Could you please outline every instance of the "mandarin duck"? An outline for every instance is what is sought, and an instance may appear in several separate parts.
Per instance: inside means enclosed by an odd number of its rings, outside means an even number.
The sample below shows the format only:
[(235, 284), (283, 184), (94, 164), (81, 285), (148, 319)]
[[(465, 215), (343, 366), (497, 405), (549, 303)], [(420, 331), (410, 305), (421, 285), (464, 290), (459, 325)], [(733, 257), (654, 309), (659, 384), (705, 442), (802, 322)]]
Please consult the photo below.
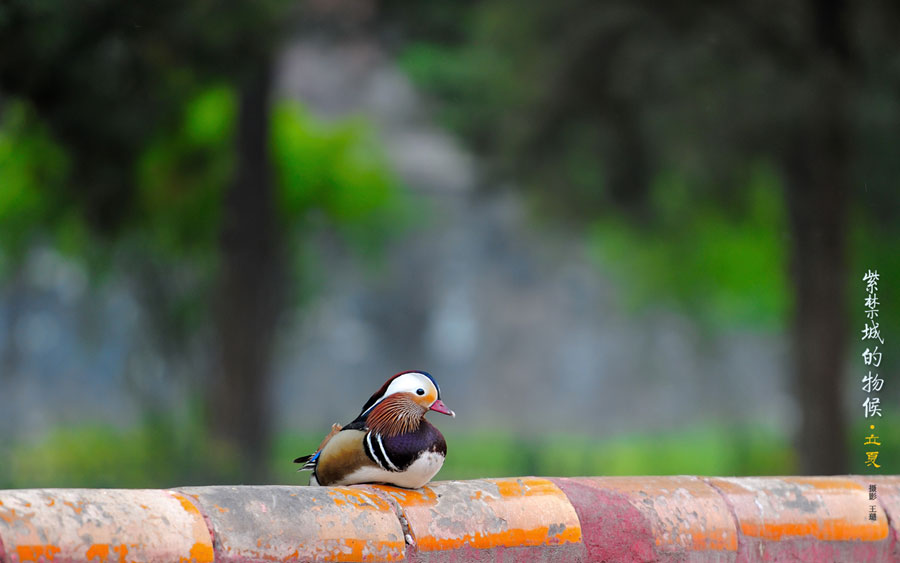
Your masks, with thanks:
[(446, 456), (446, 442), (441, 432), (424, 418), (429, 409), (455, 418), (455, 413), (447, 408), (441, 400), (439, 386), (430, 374), (420, 371), (406, 371), (389, 378), (366, 402), (357, 418), (345, 426), (334, 425), (315, 453), (295, 459), (294, 463), (303, 463), (300, 471), (311, 470), (310, 486), (347, 485), (365, 483), (383, 483), (411, 489), (423, 487), (440, 470)]

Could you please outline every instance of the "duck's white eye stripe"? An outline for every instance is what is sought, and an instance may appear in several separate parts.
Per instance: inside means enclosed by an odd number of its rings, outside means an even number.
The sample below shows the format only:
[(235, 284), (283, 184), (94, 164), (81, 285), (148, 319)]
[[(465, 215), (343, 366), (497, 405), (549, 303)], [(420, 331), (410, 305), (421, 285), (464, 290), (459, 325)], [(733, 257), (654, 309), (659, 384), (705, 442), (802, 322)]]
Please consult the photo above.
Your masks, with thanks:
[(438, 398), (440, 398), (440, 390), (430, 377), (418, 372), (408, 372), (399, 376), (390, 383), (382, 396), (377, 399), (369, 408), (363, 411), (362, 415), (366, 415), (387, 397), (393, 394), (403, 392), (413, 393), (418, 395), (423, 396), (430, 392), (436, 393)]
[(397, 467), (390, 459), (387, 454), (383, 444), (382, 439), (380, 434), (376, 434), (376, 438), (384, 460), (389, 466), (391, 470), (396, 471), (400, 471)]

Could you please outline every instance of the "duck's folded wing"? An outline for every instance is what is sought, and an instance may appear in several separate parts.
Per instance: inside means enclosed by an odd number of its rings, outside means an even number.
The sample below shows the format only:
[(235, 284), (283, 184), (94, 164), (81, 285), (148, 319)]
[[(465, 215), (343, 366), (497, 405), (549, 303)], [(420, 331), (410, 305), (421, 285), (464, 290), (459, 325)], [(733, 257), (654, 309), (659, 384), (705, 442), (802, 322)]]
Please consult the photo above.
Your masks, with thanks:
[(364, 441), (367, 433), (361, 430), (349, 429), (345, 428), (335, 435), (322, 450), (315, 463), (315, 475), (319, 484), (324, 485), (340, 485), (363, 482), (375, 482), (375, 479), (360, 477), (360, 471), (367, 475), (368, 469), (381, 469), (376, 463), (367, 456), (364, 445)]
[(313, 470), (315, 467), (322, 450), (333, 437), (342, 430), (342, 426), (335, 423), (327, 436), (323, 440), (314, 454), (298, 457), (292, 462), (303, 464), (303, 466), (297, 471), (309, 470)]

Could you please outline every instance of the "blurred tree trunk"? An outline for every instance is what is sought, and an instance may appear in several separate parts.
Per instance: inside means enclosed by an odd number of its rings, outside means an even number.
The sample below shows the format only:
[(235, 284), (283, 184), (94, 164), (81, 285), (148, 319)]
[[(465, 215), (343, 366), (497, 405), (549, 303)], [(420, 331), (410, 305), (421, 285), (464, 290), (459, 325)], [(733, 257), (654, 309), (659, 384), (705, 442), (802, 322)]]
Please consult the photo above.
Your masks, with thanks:
[(241, 87), (237, 133), (236, 171), (235, 180), (225, 196), (221, 246), (221, 276), (216, 313), (217, 326), (218, 368), (212, 379), (208, 414), (214, 436), (237, 449), (242, 479), (259, 482), (265, 479), (270, 432), (268, 411), (272, 344), (277, 315), (281, 303), (284, 272), (277, 224), (276, 205), (268, 152), (269, 124), (269, 103), (272, 75), (270, 61), (261, 61), (246, 77)]
[(846, 273), (847, 198), (844, 149), (832, 131), (807, 131), (788, 156), (788, 207), (792, 233), (791, 262), (795, 301), (792, 324), (794, 391), (802, 412), (797, 444), (801, 474), (846, 474), (847, 464), (841, 382), (846, 358)]
[(845, 71), (849, 60), (841, 1), (817, 3), (812, 23), (812, 35), (817, 38), (816, 48), (827, 54), (811, 71), (813, 99), (795, 122), (783, 163), (786, 172), (787, 208), (792, 236), (791, 257), (794, 303), (792, 328), (794, 391), (801, 409), (801, 423), (796, 440), (801, 474), (839, 474), (848, 472), (848, 456), (845, 427), (846, 419), (842, 398), (842, 379), (847, 354), (848, 324), (846, 285), (848, 271), (847, 248), (848, 227), (850, 139), (848, 82), (851, 74)]

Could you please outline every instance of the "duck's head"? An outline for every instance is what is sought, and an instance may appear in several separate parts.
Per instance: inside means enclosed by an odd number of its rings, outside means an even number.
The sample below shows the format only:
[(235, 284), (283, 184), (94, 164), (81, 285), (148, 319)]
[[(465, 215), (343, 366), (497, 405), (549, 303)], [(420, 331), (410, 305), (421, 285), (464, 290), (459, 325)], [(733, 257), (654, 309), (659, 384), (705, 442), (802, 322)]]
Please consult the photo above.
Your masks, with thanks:
[(421, 408), (421, 415), (431, 410), (454, 417), (455, 413), (444, 405), (441, 399), (439, 386), (431, 375), (423, 371), (405, 371), (397, 374), (387, 380), (384, 384), (366, 403), (363, 407), (361, 415), (366, 414), (389, 397), (392, 402), (401, 399), (408, 404), (413, 404)]

